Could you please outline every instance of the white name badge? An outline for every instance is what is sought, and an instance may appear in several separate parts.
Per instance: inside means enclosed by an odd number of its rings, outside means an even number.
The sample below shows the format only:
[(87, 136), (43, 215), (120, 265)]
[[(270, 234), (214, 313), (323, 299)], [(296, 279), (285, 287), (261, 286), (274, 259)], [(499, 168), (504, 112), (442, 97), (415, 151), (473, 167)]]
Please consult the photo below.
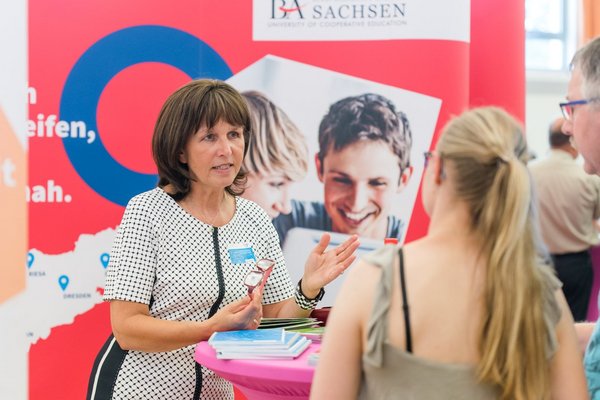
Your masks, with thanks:
[(229, 257), (232, 264), (243, 264), (247, 262), (255, 262), (256, 258), (251, 243), (242, 243), (238, 244), (229, 245), (228, 248)]

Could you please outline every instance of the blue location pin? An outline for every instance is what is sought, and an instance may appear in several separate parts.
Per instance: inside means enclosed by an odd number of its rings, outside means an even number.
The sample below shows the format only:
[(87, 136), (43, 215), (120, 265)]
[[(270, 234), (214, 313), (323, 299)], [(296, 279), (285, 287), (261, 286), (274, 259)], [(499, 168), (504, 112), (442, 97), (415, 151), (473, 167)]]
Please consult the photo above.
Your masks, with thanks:
[(100, 260), (104, 268), (108, 268), (106, 267), (108, 266), (110, 257), (108, 253), (102, 253), (100, 256)]
[(62, 290), (65, 291), (69, 283), (69, 277), (66, 275), (62, 275), (58, 278), (58, 282)]
[(30, 269), (35, 259), (34, 253), (28, 252), (27, 257), (27, 267)]

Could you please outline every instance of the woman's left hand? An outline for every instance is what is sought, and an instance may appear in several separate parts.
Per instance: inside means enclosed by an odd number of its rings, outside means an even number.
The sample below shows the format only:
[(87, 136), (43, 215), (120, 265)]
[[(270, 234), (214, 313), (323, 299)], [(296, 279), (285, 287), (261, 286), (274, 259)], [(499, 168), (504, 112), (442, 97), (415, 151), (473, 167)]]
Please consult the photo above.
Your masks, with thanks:
[(352, 263), (356, 257), (355, 252), (359, 245), (358, 237), (353, 235), (341, 244), (332, 249), (326, 251), (332, 236), (325, 232), (321, 237), (320, 241), (310, 254), (306, 262), (305, 267), (304, 275), (302, 279), (302, 290), (304, 294), (310, 298), (316, 297), (319, 293), (320, 289), (335, 279), (345, 271)]

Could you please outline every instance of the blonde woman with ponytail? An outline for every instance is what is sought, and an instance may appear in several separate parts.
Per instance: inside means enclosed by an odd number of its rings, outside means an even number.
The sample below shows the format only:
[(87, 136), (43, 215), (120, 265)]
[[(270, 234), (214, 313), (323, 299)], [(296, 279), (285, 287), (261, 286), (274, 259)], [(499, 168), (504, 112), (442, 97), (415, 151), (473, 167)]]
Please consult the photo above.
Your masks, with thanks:
[(512, 117), (498, 108), (486, 107), (469, 111), (451, 121), (445, 128), (434, 151), (426, 154), (427, 165), (422, 184), (422, 201), (431, 221), (426, 237), (399, 248), (389, 245), (367, 256), (350, 272), (329, 319), (310, 399), (501, 399), (505, 400), (586, 399), (587, 395), (581, 355), (578, 349), (571, 314), (550, 266), (545, 264), (543, 252), (536, 230), (535, 207), (526, 163), (528, 154), (520, 126)]

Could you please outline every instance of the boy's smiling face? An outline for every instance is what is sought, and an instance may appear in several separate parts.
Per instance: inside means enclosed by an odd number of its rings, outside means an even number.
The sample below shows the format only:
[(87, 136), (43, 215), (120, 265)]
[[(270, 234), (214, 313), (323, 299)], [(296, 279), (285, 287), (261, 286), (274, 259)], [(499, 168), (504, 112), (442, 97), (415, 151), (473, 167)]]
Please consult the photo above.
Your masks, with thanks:
[[(332, 231), (337, 232), (381, 239), (385, 238), (387, 229), (387, 217), (396, 195), (404, 185), (399, 184), (401, 178), (398, 158), (384, 141), (367, 141), (356, 142), (338, 151), (331, 149), (325, 155), (322, 166), (319, 158), (315, 157), (320, 181), (324, 184), (324, 204), (327, 212), (332, 220)], [(410, 174), (403, 181), (407, 181)]]

